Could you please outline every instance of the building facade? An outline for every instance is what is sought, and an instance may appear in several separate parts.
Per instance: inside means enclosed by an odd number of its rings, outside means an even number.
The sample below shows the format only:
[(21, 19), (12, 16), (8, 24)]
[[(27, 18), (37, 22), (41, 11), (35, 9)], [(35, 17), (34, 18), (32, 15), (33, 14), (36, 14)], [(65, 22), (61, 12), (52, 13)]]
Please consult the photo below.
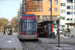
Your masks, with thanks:
[[(51, 16), (51, 0), (25, 0), (25, 14), (35, 14), (37, 18), (37, 21), (40, 22), (47, 20), (51, 20), (50, 18), (51, 18), (50, 14)], [(60, 16), (60, 0), (52, 0), (52, 20), (56, 20), (57, 20), (58, 16)]]
[[(60, 27), (63, 28), (67, 28), (66, 22), (67, 23), (74, 23), (75, 21), (75, 0), (61, 0), (61, 6), (60, 11), (61, 9), (60, 18)], [(69, 28), (72, 28), (74, 26), (69, 26)]]

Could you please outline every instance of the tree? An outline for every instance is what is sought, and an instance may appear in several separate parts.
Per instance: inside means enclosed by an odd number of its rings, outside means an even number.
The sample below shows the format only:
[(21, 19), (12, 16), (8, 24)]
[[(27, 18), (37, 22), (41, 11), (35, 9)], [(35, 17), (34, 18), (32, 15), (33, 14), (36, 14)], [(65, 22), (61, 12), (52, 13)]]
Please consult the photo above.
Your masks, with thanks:
[(16, 27), (17, 25), (17, 19), (16, 21), (15, 16), (11, 21), (11, 27)]
[(0, 18), (0, 27), (1, 27), (5, 28), (9, 22), (8, 20), (4, 18)]

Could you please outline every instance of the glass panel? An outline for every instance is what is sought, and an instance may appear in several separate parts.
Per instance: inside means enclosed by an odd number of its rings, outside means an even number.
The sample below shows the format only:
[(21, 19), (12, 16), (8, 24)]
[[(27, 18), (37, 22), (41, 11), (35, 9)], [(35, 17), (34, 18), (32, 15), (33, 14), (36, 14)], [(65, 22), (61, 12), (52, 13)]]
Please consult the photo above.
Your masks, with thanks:
[(61, 13), (63, 13), (63, 10), (61, 10)]
[(74, 14), (75, 16), (75, 11)]
[(67, 3), (72, 3), (74, 1), (72, 0), (67, 0)]
[(69, 13), (72, 15), (72, 12)]
[(67, 9), (70, 9), (70, 6), (67, 6)]
[(70, 12), (67, 12), (68, 15), (70, 15)]
[(27, 25), (27, 30), (31, 30), (29, 31), (33, 30), (36, 30), (35, 25), (37, 24), (35, 23), (31, 22), (33, 23), (28, 22), (27, 24), (28, 26)]
[(72, 9), (72, 6), (70, 6), (70, 9)]
[(75, 2), (75, 0), (74, 0), (74, 4)]
[(65, 13), (65, 10), (63, 10), (63, 13)]
[(49, 11), (51, 11), (51, 8), (49, 8)]
[(74, 17), (74, 21), (75, 23), (75, 19)]
[(55, 0), (55, 4), (57, 4), (57, 0)]
[(75, 10), (75, 5), (74, 8)]
[(61, 10), (61, 13), (65, 13), (65, 10)]
[(44, 1), (42, 0), (33, 0), (36, 1)]
[(27, 27), (27, 23), (25, 22), (23, 22), (23, 31), (25, 31)]
[(49, 4), (51, 4), (51, 0), (49, 0)]
[(57, 11), (57, 8), (55, 8), (55, 11)]
[(70, 18), (66, 19), (69, 20), (69, 19)]
[(61, 6), (65, 6), (65, 3), (61, 3)]
[(28, 19), (29, 20), (22, 20), (22, 25), (21, 26), (23, 29), (23, 31), (29, 30), (34, 31), (35, 30), (36, 32), (36, 20), (32, 20)]

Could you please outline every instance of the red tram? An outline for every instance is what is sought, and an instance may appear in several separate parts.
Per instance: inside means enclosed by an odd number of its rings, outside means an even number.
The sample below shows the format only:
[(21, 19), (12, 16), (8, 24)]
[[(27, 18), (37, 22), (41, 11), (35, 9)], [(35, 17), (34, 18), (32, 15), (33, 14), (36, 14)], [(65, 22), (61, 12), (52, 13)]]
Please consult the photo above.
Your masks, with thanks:
[(20, 24), (19, 36), (18, 34), (19, 39), (36, 39), (37, 37), (37, 30), (36, 19), (35, 15), (31, 14), (22, 14), (21, 19), (20, 17), (20, 21), (19, 24), (20, 22), (19, 26)]

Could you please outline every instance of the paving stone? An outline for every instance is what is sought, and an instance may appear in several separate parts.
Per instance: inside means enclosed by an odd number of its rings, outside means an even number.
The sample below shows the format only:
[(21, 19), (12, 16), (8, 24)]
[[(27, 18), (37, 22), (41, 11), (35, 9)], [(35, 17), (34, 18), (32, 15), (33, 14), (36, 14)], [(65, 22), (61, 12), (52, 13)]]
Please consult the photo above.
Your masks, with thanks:
[(9, 35), (10, 36), (6, 35), (4, 37), (3, 35), (0, 39), (0, 46), (1, 50), (22, 50), (22, 47), (20, 42), (17, 36)]

